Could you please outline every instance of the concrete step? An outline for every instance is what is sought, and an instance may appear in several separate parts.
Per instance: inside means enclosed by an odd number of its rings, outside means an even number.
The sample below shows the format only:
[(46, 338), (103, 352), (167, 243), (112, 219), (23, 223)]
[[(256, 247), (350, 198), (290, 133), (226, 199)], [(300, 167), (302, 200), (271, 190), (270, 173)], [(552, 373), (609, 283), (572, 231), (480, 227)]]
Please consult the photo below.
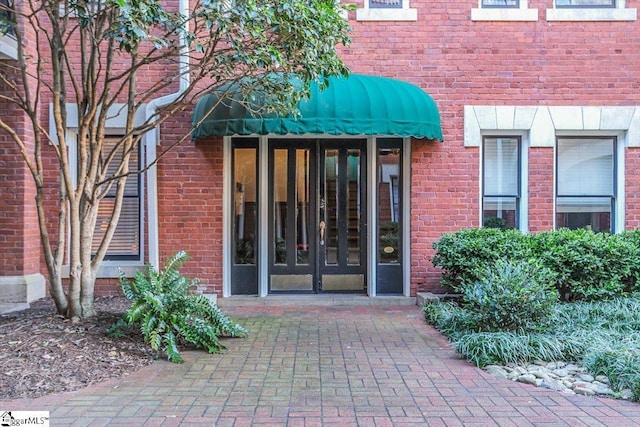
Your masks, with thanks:
[(321, 306), (387, 306), (410, 305), (416, 305), (416, 297), (390, 296), (371, 297), (364, 295), (334, 294), (327, 294), (317, 295), (313, 295), (270, 295), (266, 297), (250, 296), (234, 296), (223, 298), (217, 298), (217, 305), (222, 308), (227, 307), (254, 306), (302, 306), (306, 307)]

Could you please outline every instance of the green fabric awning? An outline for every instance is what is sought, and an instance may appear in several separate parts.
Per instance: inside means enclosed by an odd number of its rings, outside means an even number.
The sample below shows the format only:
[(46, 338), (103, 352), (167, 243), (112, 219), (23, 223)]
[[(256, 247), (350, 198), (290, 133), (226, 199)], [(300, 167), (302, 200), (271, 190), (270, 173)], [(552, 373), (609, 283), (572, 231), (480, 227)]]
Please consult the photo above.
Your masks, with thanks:
[(351, 74), (347, 77), (330, 77), (328, 88), (320, 92), (317, 84), (313, 83), (311, 89), (311, 97), (298, 102), (299, 116), (280, 117), (273, 115), (254, 116), (243, 105), (240, 91), (231, 89), (225, 92), (228, 99), (219, 100), (220, 94), (212, 93), (203, 96), (198, 102), (193, 112), (194, 139), (215, 136), (284, 134), (376, 135), (423, 138), (443, 140), (439, 112), (433, 99), (419, 87), (409, 83), (393, 79), (366, 75)]

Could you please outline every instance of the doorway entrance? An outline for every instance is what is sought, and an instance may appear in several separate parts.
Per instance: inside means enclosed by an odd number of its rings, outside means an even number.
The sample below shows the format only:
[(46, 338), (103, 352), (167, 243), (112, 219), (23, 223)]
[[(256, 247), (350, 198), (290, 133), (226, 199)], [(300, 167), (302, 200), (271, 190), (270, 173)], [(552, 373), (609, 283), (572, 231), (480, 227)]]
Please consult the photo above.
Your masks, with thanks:
[(268, 261), (269, 293), (366, 292), (367, 233), (366, 226), (367, 211), (366, 188), (366, 139), (344, 139), (336, 140), (314, 139), (269, 139)]

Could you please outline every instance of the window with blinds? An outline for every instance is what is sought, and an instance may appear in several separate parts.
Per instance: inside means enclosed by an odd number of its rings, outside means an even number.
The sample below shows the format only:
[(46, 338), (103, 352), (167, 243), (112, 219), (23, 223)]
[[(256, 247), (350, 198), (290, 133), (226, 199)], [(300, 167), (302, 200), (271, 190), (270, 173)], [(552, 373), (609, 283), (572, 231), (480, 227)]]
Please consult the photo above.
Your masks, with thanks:
[[(127, 178), (120, 218), (115, 233), (107, 251), (105, 260), (140, 260), (140, 227), (141, 223), (140, 216), (140, 175), (132, 174)], [(92, 252), (95, 253), (103, 238), (110, 221), (115, 203), (116, 186), (112, 185), (108, 195), (100, 203), (93, 242)], [(103, 150), (103, 156), (107, 156), (110, 151), (114, 148), (121, 137), (107, 137)], [(139, 148), (130, 155), (130, 170), (139, 170)], [(113, 161), (109, 166), (107, 177), (114, 172), (122, 160), (122, 149)]]
[(580, 228), (588, 228), (597, 232), (602, 231), (612, 232), (614, 228), (613, 222), (615, 203), (615, 153), (616, 137), (596, 138), (557, 138), (556, 205), (556, 227), (573, 229)]
[(402, 8), (402, 0), (369, 0), (369, 7), (372, 8)]
[(521, 163), (520, 159), (521, 141), (520, 137), (483, 137), (483, 156), (482, 160), (483, 172), (483, 196), (482, 200), (483, 226), (495, 228), (518, 228), (520, 192), (520, 175)]
[(556, 8), (604, 8), (608, 7), (611, 8), (615, 8), (616, 4), (615, 0), (556, 0), (555, 4)]
[(482, 0), (482, 8), (520, 8), (519, 0)]

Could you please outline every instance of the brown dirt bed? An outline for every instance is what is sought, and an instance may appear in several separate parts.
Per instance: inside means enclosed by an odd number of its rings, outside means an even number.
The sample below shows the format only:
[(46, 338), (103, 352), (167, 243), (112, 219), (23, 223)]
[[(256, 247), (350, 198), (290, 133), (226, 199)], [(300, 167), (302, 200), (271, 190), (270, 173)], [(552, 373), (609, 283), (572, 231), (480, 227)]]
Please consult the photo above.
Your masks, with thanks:
[(95, 304), (98, 316), (76, 323), (72, 323), (57, 315), (52, 299), (43, 299), (32, 303), (29, 309), (0, 316), (0, 385), (0, 400), (38, 397), (53, 393), (74, 391), (105, 380), (121, 377), (151, 363), (154, 358), (152, 351), (145, 345), (140, 335), (130, 332), (119, 338), (109, 338), (105, 331), (129, 308), (130, 302), (121, 296), (109, 297), (97, 297)]

